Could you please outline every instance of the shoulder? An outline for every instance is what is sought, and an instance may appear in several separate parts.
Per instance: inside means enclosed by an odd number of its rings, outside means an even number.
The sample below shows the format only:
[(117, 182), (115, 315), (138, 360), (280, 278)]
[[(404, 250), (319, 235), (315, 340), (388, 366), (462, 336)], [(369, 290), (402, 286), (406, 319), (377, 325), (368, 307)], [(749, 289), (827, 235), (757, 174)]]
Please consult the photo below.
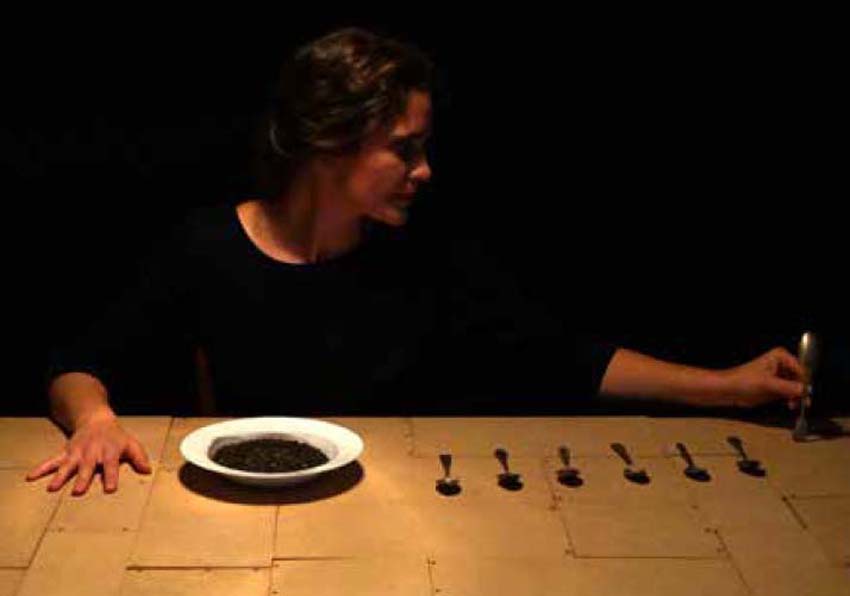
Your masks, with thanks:
[(221, 249), (229, 245), (235, 240), (238, 229), (236, 211), (236, 206), (231, 204), (220, 204), (211, 206), (197, 207), (187, 211), (175, 225), (172, 235), (176, 242), (183, 246), (188, 253), (205, 254), (215, 249)]
[(153, 239), (151, 245), (151, 260), (170, 264), (175, 267), (181, 264), (191, 266), (199, 260), (219, 259), (225, 254), (233, 251), (238, 246), (237, 223), (235, 205), (220, 204), (211, 206), (195, 207), (170, 217)]
[(236, 206), (231, 204), (217, 204), (217, 205), (198, 207), (192, 209), (187, 212), (181, 222), (184, 229), (187, 233), (199, 234), (206, 233), (221, 233), (232, 228), (236, 220)]

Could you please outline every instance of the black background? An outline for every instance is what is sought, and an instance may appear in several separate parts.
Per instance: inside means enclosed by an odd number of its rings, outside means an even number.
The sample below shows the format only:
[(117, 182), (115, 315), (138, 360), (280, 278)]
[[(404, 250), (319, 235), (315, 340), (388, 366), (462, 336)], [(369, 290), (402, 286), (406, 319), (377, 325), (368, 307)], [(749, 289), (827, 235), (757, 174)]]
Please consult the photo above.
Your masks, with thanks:
[[(826, 348), (825, 395), (834, 407), (845, 403), (850, 381), (848, 342), (844, 194), (839, 191), (840, 105), (847, 106), (837, 70), (837, 44), (828, 15), (711, 13), (521, 13), (495, 10), (463, 16), (424, 5), (375, 18), (337, 13), (321, 18), (271, 15), (92, 15), (90, 20), (54, 14), (9, 18), (5, 34), (0, 164), (3, 168), (6, 349), (2, 413), (41, 413), (44, 406), (42, 377), (48, 346), (77, 331), (119, 293), (155, 240), (190, 207), (236, 201), (254, 193), (250, 164), (254, 128), (281, 60), (297, 45), (338, 25), (360, 25), (416, 43), (433, 57), (439, 69), (432, 162), (435, 179), (416, 208), (410, 227), (422, 235), (478, 246), (498, 268), (516, 277), (527, 296), (576, 327), (600, 331), (619, 342), (666, 358), (709, 366), (729, 366), (780, 343), (792, 349), (804, 328), (822, 332)], [(139, 392), (180, 392), (188, 370), (163, 348), (161, 361), (145, 362)]]

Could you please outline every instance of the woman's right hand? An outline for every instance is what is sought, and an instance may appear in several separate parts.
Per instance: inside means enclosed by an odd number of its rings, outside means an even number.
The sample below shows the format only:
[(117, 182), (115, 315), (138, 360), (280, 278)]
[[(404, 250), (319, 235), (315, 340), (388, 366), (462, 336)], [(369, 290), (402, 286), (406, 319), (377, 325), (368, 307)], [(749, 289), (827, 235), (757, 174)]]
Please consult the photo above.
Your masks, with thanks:
[(71, 494), (77, 496), (84, 494), (88, 489), (97, 471), (101, 472), (104, 491), (110, 493), (117, 490), (120, 461), (128, 461), (139, 474), (151, 474), (151, 468), (148, 458), (140, 442), (121, 427), (114, 413), (109, 410), (95, 414), (78, 426), (67, 443), (62, 453), (41, 463), (27, 474), (27, 480), (32, 481), (56, 472), (46, 489), (51, 492), (59, 490), (76, 474), (76, 480)]

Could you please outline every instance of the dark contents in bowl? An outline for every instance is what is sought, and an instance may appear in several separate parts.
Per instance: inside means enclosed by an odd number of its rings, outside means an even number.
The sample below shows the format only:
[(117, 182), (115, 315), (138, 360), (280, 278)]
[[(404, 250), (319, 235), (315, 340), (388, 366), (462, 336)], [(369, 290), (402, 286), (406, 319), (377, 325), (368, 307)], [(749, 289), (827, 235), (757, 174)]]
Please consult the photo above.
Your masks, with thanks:
[(278, 439), (254, 439), (223, 446), (212, 454), (211, 459), (220, 465), (244, 471), (271, 473), (288, 472), (307, 469), (321, 465), (329, 461), (327, 456), (320, 450), (310, 445), (299, 441)]

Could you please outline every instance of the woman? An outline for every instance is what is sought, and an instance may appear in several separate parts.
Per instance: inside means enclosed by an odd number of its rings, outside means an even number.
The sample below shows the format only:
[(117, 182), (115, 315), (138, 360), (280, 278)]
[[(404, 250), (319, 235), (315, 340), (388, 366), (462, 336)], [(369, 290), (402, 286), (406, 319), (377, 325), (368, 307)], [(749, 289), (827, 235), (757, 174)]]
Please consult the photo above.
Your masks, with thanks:
[[(300, 48), (283, 72), (278, 96), (265, 133), (277, 190), (269, 199), (248, 200), (233, 208), (217, 208), (192, 214), (140, 288), (88, 335), (55, 357), (48, 391), (55, 419), (72, 434), (63, 452), (37, 466), (27, 477), (32, 480), (53, 474), (47, 490), (56, 491), (77, 474), (72, 494), (84, 494), (100, 469), (105, 492), (117, 490), (119, 462), (128, 460), (140, 474), (151, 470), (140, 442), (123, 430), (109, 402), (110, 361), (128, 345), (177, 329), (205, 349), (221, 413), (314, 413), (317, 399), (348, 400), (352, 411), (363, 412), (371, 398), (385, 401), (412, 388), (428, 374), (410, 372), (452, 343), (472, 315), (443, 300), (432, 259), (406, 251), (394, 232), (406, 223), (411, 200), (432, 175), (424, 148), (431, 128), (431, 64), (416, 49), (357, 30), (337, 31)], [(564, 394), (585, 393), (678, 401), (699, 406), (751, 406), (782, 398), (794, 403), (802, 393), (799, 364), (788, 352), (778, 348), (751, 362), (729, 370), (712, 371), (667, 363), (624, 349), (577, 340), (564, 346), (563, 360), (568, 370)], [(462, 359), (451, 357), (451, 364), (463, 367)], [(446, 310), (458, 318), (446, 323)]]

